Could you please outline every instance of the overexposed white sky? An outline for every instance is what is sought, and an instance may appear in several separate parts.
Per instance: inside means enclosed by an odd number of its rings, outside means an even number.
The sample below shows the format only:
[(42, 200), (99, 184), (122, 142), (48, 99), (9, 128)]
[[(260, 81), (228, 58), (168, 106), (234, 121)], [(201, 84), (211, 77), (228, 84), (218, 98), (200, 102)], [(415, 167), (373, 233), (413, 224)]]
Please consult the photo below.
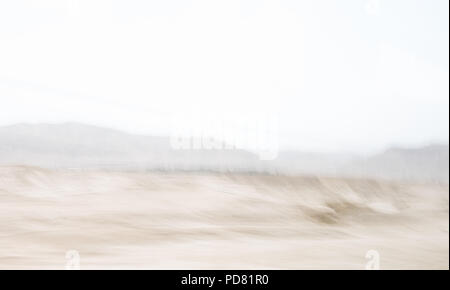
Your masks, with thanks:
[(170, 134), (170, 121), (173, 116), (206, 116), (205, 123), (212, 116), (248, 116), (253, 112), (277, 114), (279, 123), (279, 143), (282, 148), (319, 151), (349, 151), (364, 152), (381, 149), (394, 144), (412, 146), (433, 142), (449, 142), (449, 0), (286, 0), (279, 1), (253, 0), (167, 0), (163, 1), (133, 0), (16, 0), (0, 2), (0, 125), (24, 122), (57, 122), (74, 121), (116, 128), (135, 133), (156, 134)]

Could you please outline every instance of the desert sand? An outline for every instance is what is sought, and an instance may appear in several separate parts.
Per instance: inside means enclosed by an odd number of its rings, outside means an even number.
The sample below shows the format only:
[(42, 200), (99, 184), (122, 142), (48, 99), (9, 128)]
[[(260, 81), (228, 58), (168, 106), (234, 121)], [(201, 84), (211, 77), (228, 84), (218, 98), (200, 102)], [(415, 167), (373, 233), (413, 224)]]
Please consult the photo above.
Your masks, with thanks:
[(131, 172), (88, 170), (52, 170), (33, 167), (10, 167), (0, 167), (0, 269), (65, 269), (68, 262), (66, 252), (73, 250), (80, 254), (80, 269), (365, 269), (367, 262), (366, 253), (372, 249), (379, 253), (380, 269), (449, 269), (449, 190), (446, 184), (416, 184), (364, 179), (351, 179), (310, 176), (279, 176), (273, 175), (164, 172)]

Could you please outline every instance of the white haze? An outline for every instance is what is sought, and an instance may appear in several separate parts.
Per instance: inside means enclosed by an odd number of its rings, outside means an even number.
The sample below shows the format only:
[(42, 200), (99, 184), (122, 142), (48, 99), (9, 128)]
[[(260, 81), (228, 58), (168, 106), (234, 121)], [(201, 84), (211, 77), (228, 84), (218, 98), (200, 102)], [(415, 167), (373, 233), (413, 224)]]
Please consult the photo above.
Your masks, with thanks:
[(193, 116), (234, 114), (241, 117), (259, 111), (279, 114), (279, 143), (282, 148), (318, 151), (350, 151), (365, 152), (382, 149), (391, 145), (416, 146), (434, 142), (448, 142), (449, 122), (449, 58), (449, 4), (447, 0), (426, 1), (422, 0), (316, 1), (168, 1), (48, 0), (42, 1), (19, 0), (0, 2), (0, 125), (28, 122), (79, 122), (120, 129), (133, 133), (168, 135), (171, 117), (183, 114)]

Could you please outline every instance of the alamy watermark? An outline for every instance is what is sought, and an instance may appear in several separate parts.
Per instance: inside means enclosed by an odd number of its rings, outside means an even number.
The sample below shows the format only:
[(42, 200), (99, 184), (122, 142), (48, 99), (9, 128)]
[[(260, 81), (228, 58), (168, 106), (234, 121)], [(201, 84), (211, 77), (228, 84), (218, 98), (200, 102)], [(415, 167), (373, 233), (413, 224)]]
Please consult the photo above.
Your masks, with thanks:
[(368, 261), (366, 264), (365, 269), (368, 270), (379, 270), (380, 268), (380, 255), (378, 251), (371, 249), (366, 254), (365, 258), (369, 260)]
[(65, 256), (66, 260), (66, 264), (65, 269), (68, 270), (80, 270), (80, 262), (81, 260), (79, 252), (75, 250), (70, 250), (66, 252)]
[(260, 160), (273, 160), (277, 158), (279, 149), (278, 138), (278, 115), (273, 113), (250, 113), (244, 116), (240, 115), (218, 115), (190, 114), (176, 115), (172, 116), (171, 125), (171, 137), (170, 141), (172, 149), (177, 150), (246, 150), (251, 151), (257, 154)]

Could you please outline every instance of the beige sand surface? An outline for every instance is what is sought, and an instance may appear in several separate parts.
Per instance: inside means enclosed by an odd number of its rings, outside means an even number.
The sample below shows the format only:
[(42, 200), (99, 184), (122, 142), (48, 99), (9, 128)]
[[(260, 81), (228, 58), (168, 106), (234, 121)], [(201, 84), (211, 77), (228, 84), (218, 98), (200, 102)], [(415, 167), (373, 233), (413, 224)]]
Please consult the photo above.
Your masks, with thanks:
[(28, 167), (0, 167), (0, 269), (64, 269), (67, 263), (66, 252), (75, 249), (80, 255), (81, 269), (324, 269), (364, 269), (368, 260), (365, 253), (372, 249), (380, 253), (380, 269), (449, 269), (449, 190), (447, 185), (404, 184), (369, 180), (236, 174), (178, 173), (137, 173), (70, 170), (50, 170)]

